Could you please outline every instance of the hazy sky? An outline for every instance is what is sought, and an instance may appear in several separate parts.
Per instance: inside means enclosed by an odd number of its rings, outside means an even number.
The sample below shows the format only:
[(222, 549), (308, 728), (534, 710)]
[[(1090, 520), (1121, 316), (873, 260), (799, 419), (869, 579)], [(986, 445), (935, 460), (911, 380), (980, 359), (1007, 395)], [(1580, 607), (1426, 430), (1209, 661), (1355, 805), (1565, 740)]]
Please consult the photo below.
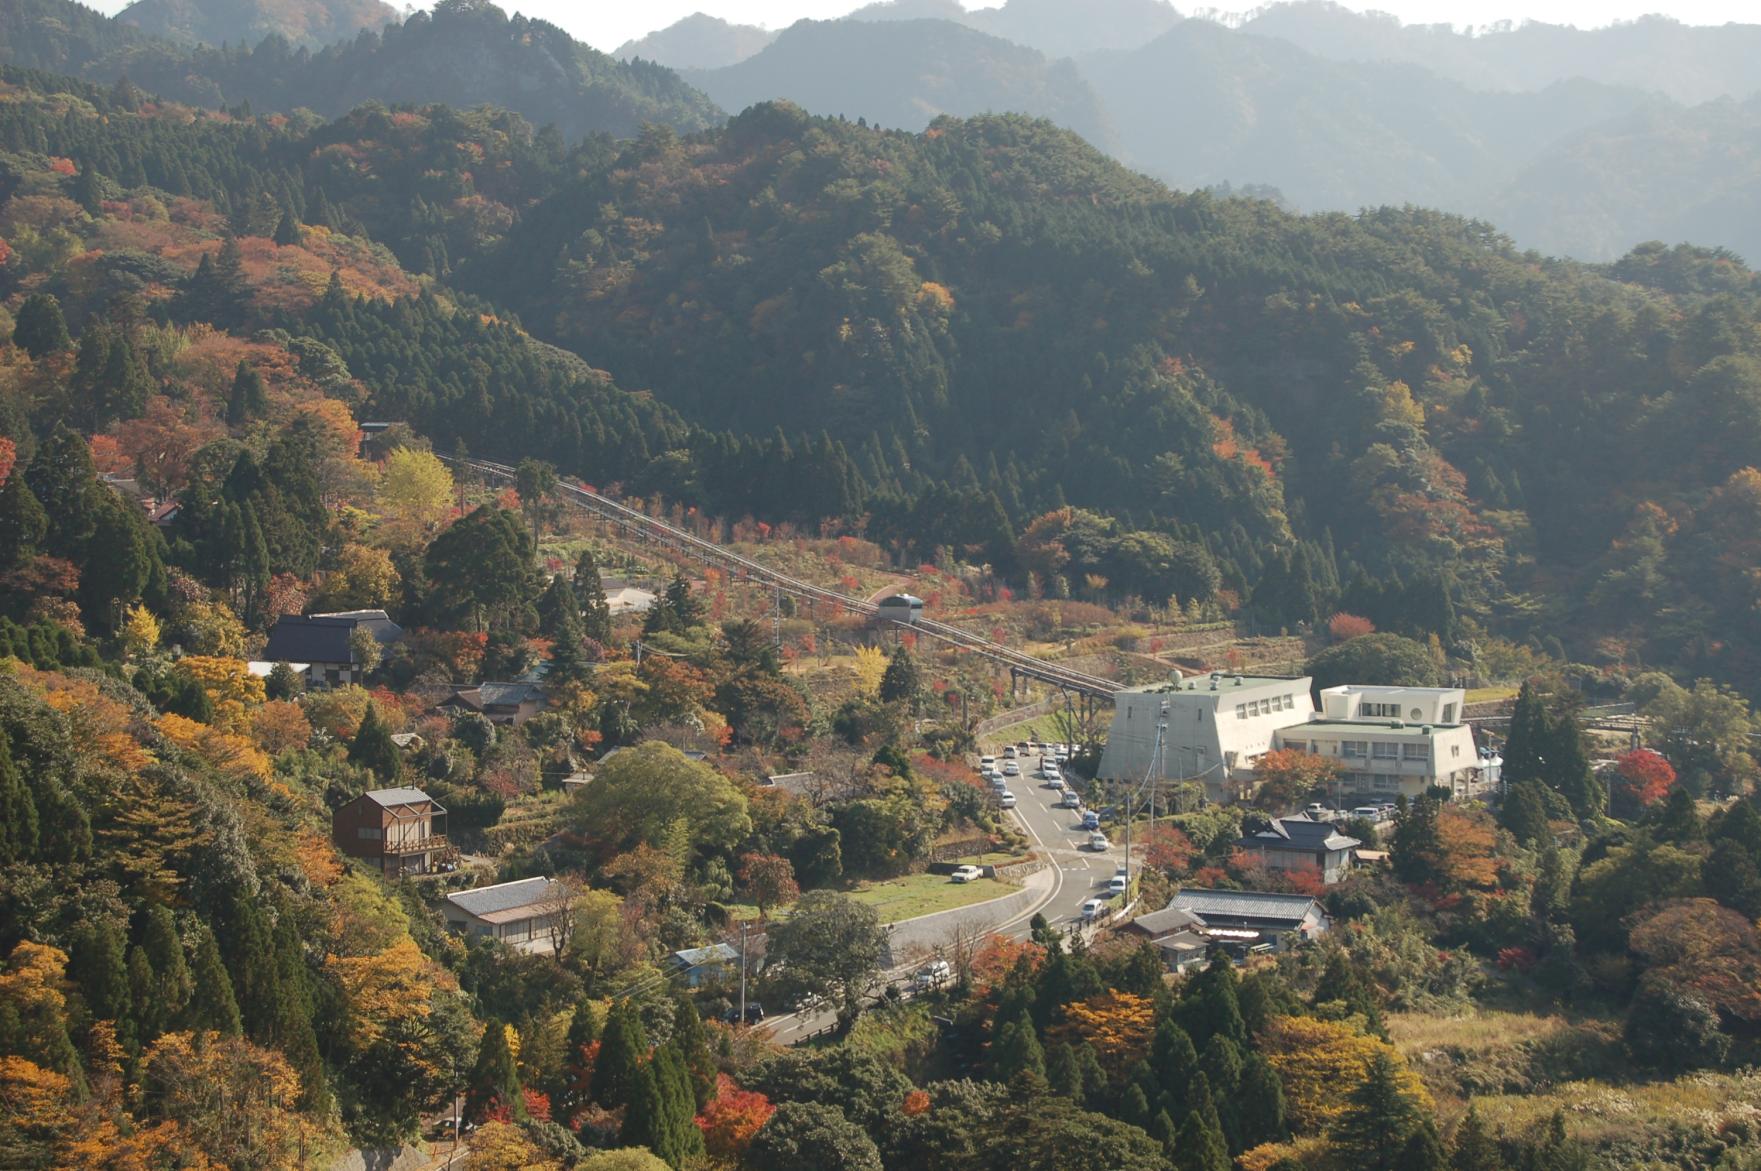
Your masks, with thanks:
[[(824, 19), (839, 16), (862, 4), (865, 0), (497, 0), (501, 7), (550, 21), (605, 51), (699, 10), (735, 22), (778, 28), (805, 17)], [(1481, 26), (1505, 19), (1533, 19), (1588, 28), (1655, 12), (1696, 24), (1761, 21), (1761, 6), (1754, 0), (1372, 0), (1343, 0), (1345, 7), (1390, 12), (1410, 23), (1448, 22), (1460, 26)], [(1257, 0), (1245, 3), (1228, 0), (1174, 0), (1174, 7), (1183, 12), (1212, 8), (1222, 11), (1241, 11), (1258, 6)], [(112, 13), (125, 6), (128, 0), (100, 0), (97, 6)], [(994, 6), (1002, 0), (961, 0), (969, 8)], [(405, 0), (388, 0), (395, 7), (405, 7)], [(1068, 0), (1075, 6), (1084, 0)]]

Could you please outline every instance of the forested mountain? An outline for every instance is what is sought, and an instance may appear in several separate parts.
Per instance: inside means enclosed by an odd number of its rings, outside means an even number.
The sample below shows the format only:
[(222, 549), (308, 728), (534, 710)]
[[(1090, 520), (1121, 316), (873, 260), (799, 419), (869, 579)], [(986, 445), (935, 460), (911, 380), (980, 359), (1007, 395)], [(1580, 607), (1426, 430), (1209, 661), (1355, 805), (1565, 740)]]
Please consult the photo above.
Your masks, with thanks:
[(855, 10), (849, 17), (856, 20), (949, 19), (979, 30), (1036, 49), (1054, 58), (1100, 50), (1133, 48), (1145, 44), (1176, 24), (1181, 18), (1172, 5), (1163, 0), (1083, 0), (1082, 4), (1059, 0), (1008, 0), (1000, 6), (968, 10), (957, 0), (882, 0)]
[(276, 35), (296, 46), (315, 50), (332, 43), (353, 38), (359, 31), (377, 32), (386, 25), (403, 22), (397, 10), (382, 0), (135, 0), (116, 17), (120, 22), (138, 27), (150, 35), (188, 43), (256, 45), (266, 36)]
[(871, 23), (853, 21), (799, 22), (754, 56), (719, 70), (685, 72), (685, 76), (726, 109), (738, 110), (764, 100), (788, 99), (816, 113), (861, 118), (885, 126), (919, 131), (938, 115), (1017, 111), (1048, 118), (1072, 129), (1105, 148), (1113, 137), (1095, 94), (1068, 60), (1049, 61), (1038, 52), (944, 20), (908, 20)]
[[(1112, 115), (1123, 159), (1179, 187), (1246, 181), (1272, 185), (1303, 210), (1354, 210), (1365, 205), (1408, 203), (1479, 212), (1505, 193), (1522, 168), (1567, 135), (1659, 102), (1640, 93), (1580, 81), (1562, 82), (1536, 93), (1502, 93), (1473, 89), (1409, 65), (1331, 63), (1278, 40), (1246, 37), (1208, 21), (1191, 20), (1140, 49), (1084, 57), (1080, 67)], [(1523, 243), (1550, 244), (1519, 233)]]
[(288, 112), (303, 107), (334, 117), (364, 102), (445, 102), (462, 109), (485, 103), (515, 110), (537, 125), (551, 124), (570, 138), (601, 132), (626, 137), (652, 121), (691, 131), (711, 123), (718, 114), (712, 103), (665, 68), (641, 62), (621, 62), (576, 41), (554, 25), (506, 14), (486, 0), (442, 0), (431, 13), (417, 12), (407, 22), (311, 53), (274, 36), (251, 46), (189, 48), (149, 38), (67, 0), (19, 0), (0, 15), (5, 61), (21, 66), (71, 72), (105, 84), (124, 78), (159, 95), (211, 108), (248, 102), (255, 108)]
[(1611, 257), (1635, 239), (1712, 241), (1746, 258), (1761, 257), (1761, 96), (1744, 101), (1720, 100), (1689, 107), (1646, 103), (1628, 114), (1566, 136), (1535, 156), (1484, 209), (1487, 216), (1522, 242), (1553, 253), (1589, 257)]
[[(1656, 600), (1661, 578), (1629, 574), (1639, 529), (1679, 515), (1647, 556), (1661, 574), (1665, 547), (1691, 541), (1744, 491), (1731, 477), (1756, 460), (1755, 278), (1726, 258), (1682, 250), (1622, 262), (1628, 284), (1574, 265), (1535, 265), (1487, 226), (1414, 210), (1297, 219), (1260, 204), (1175, 195), (1135, 178), (1060, 131), (1015, 119), (941, 120), (915, 139), (763, 106), (705, 140), (633, 147), (609, 171), (587, 174), (529, 214), (464, 280), (478, 292), (514, 306), (540, 332), (713, 426), (825, 430), (851, 452), (870, 492), (920, 491), (925, 472), (996, 495), (1013, 526), (1064, 502), (1204, 535), (1214, 553), (1251, 586), (1295, 536), (1339, 548), (1376, 575), (1447, 575), (1460, 604), (1490, 617), (1534, 591), (1551, 598), (1553, 621), (1662, 659), (1723, 657), (1687, 625), (1627, 626), (1613, 598), (1635, 588)], [(1745, 588), (1721, 577), (1679, 587), (1703, 594)]]
[(1294, 3), (1277, 3), (1256, 11), (1240, 28), (1247, 34), (1282, 39), (1331, 60), (1355, 62), (1387, 61), (1415, 64), (1475, 88), (1530, 91), (1575, 78), (1660, 92), (1684, 103), (1698, 103), (1725, 96), (1744, 98), (1761, 88), (1753, 63), (1761, 49), (1761, 24), (1687, 25), (1657, 15), (1588, 30), (1535, 22), (1501, 26), (1469, 36), (1444, 25), (1405, 25), (1389, 14), (1355, 12), (1329, 0), (1302, 0)]
[(755, 26), (737, 25), (699, 12), (686, 17), (672, 25), (621, 45), (612, 55), (625, 60), (636, 57), (674, 69), (714, 69), (734, 64), (755, 54), (775, 39), (776, 33)]

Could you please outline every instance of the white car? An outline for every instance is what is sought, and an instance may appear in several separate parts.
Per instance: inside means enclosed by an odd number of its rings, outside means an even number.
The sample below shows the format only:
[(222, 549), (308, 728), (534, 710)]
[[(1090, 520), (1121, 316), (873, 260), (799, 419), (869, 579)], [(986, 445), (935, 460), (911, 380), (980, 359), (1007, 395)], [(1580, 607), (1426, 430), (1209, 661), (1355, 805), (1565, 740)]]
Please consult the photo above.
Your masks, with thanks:
[(980, 867), (973, 865), (962, 865), (951, 873), (951, 881), (958, 884), (969, 883), (983, 878), (983, 872)]
[(1054, 747), (1054, 758), (1060, 762), (1067, 761), (1070, 755), (1070, 749), (1068, 745), (1060, 743)]
[(1045, 759), (1040, 766), (1040, 773), (1042, 777), (1049, 778), (1061, 775), (1061, 769), (1055, 761), (1050, 759)]
[(1015, 794), (1006, 790), (1000, 794), (1000, 805), (1004, 810), (1015, 808), (1018, 802)]
[(918, 971), (914, 977), (914, 983), (920, 989), (925, 989), (937, 986), (946, 980), (951, 976), (951, 967), (946, 960), (934, 960)]
[(1004, 776), (1009, 777), (1018, 777), (1020, 774), (1020, 768), (1018, 764), (1014, 759), (1004, 761), (1002, 771)]
[(1126, 891), (1128, 884), (1127, 873), (1122, 866), (1111, 878), (1108, 883), (1108, 893), (1109, 897), (1122, 894)]
[(1054, 776), (1047, 779), (1047, 786), (1052, 789), (1062, 791), (1066, 785), (1061, 776)]
[(1003, 748), (1002, 753), (1003, 757), (1007, 760), (1013, 760), (1017, 758), (1018, 754), (1018, 750), (1015, 745), (1008, 745)]
[(981, 771), (988, 769), (995, 769), (996, 765), (996, 757), (989, 755), (985, 755), (980, 758), (979, 767)]
[(1081, 799), (1079, 794), (1074, 790), (1065, 790), (1060, 804), (1063, 808), (1075, 810), (1081, 808)]
[(1110, 848), (1110, 842), (1104, 833), (1098, 831), (1090, 832), (1087, 842), (1087, 848), (1092, 851), (1103, 852)]
[(1106, 906), (1106, 900), (1097, 897), (1085, 900), (1081, 906), (1080, 916), (1083, 921), (1092, 921), (1104, 913)]

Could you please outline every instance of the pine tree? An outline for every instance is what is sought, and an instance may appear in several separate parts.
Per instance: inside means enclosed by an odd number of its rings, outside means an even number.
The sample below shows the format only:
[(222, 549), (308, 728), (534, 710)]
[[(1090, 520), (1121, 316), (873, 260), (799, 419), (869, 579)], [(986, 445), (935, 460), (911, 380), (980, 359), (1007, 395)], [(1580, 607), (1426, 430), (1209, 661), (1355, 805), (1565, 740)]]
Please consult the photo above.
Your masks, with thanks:
[(52, 294), (36, 293), (26, 298), (16, 314), (12, 341), (36, 360), (64, 351), (72, 344), (59, 302)]
[(1402, 1171), (1450, 1171), (1449, 1161), (1433, 1129), (1428, 1123), (1415, 1129), (1408, 1138), (1399, 1157), (1398, 1165)]
[(282, 208), (281, 215), (272, 238), (274, 244), (280, 247), (297, 246), (303, 242), (303, 233), (299, 221), (292, 208), (284, 204)]
[(647, 1037), (635, 1008), (628, 1001), (619, 1001), (612, 1006), (607, 1018), (595, 1069), (592, 1088), (594, 1100), (610, 1109), (627, 1103), (648, 1055)]
[(696, 1007), (688, 997), (679, 994), (675, 1000), (672, 1043), (679, 1053), (689, 1078), (692, 1101), (691, 1115), (696, 1116), (715, 1095), (717, 1069), (714, 1057), (709, 1048), (706, 1031)]
[(1045, 1050), (1045, 1060), (1046, 1078), (1053, 1092), (1070, 1098), (1080, 1104), (1084, 1099), (1084, 1089), (1081, 1072), (1073, 1048), (1066, 1042), (1058, 1041)]
[(77, 987), (93, 1020), (113, 1021), (118, 1040), (126, 1050), (133, 1052), (139, 1042), (133, 1012), (133, 1000), (129, 983), (124, 940), (116, 924), (106, 916), (88, 921), (76, 937), (69, 956), (68, 974)]
[(915, 710), (922, 691), (921, 674), (910, 651), (901, 643), (894, 649), (879, 685), (879, 697), (884, 702), (901, 702)]
[(240, 1011), (234, 993), (232, 981), (222, 961), (218, 944), (213, 934), (205, 927), (200, 927), (191, 970), (192, 994), (179, 1023), (184, 1027), (197, 1030), (210, 1030), (226, 1035), (238, 1035), (241, 1031)]
[(312, 1020), (313, 1008), (309, 974), (304, 957), (305, 946), (295, 922), (291, 906), (284, 902), (279, 908), (273, 936), (277, 974), (278, 998), (273, 1029), (274, 1039), (301, 1082), (300, 1106), (304, 1110), (322, 1112), (329, 1109), (331, 1097), (326, 1073)]
[(1510, 783), (1499, 811), (1499, 822), (1509, 831), (1519, 844), (1533, 847), (1537, 842), (1553, 840), (1545, 800), (1538, 780), (1526, 780)]
[(1501, 752), (1503, 760), (1502, 776), (1507, 784), (1530, 780), (1541, 781), (1545, 775), (1545, 755), (1551, 730), (1550, 718), (1540, 691), (1532, 681), (1525, 681), (1521, 687), (1514, 708), (1507, 738)]
[(389, 784), (397, 778), (401, 768), (401, 755), (387, 727), (379, 718), (375, 704), (369, 701), (364, 715), (348, 750), (347, 759), (372, 771), (382, 782)]
[(662, 1108), (661, 1146), (655, 1152), (671, 1166), (678, 1168), (695, 1165), (704, 1154), (703, 1137), (694, 1121), (697, 1110), (691, 1083), (691, 1077), (676, 1041), (672, 1040), (659, 1048), (652, 1063), (655, 1084)]
[(1184, 1117), (1190, 1108), (1186, 1100), (1185, 1091), (1198, 1067), (1198, 1057), (1190, 1037), (1169, 1014), (1164, 1014), (1152, 1038), (1148, 1061), (1153, 1078), (1162, 1090), (1162, 1107), (1173, 1117)]
[(26, 562), (38, 552), (49, 528), (48, 516), (26, 482), (26, 476), (15, 471), (0, 489), (0, 570), (13, 568)]
[(1023, 1075), (1043, 1080), (1046, 1074), (1044, 1054), (1030, 1017), (1020, 1015), (1006, 1023), (998, 1030), (992, 1048), (991, 1056), (994, 1076), (1001, 1081), (1010, 1082)]
[(144, 1003), (137, 990), (135, 1006), (144, 1041), (172, 1029), (184, 1011), (194, 990), (193, 982), (172, 912), (162, 904), (155, 903), (149, 908), (139, 952), (149, 969), (151, 977)]
[(480, 1120), (493, 1107), (498, 1104), (510, 1110), (516, 1119), (524, 1119), (526, 1110), (514, 1058), (508, 1044), (507, 1025), (492, 1019), (486, 1026), (479, 1048), (477, 1058), (467, 1081), (466, 1098), (466, 1114), (474, 1120)]
[(1226, 1141), (1231, 1151), (1242, 1149), (1239, 1109), (1240, 1104), (1239, 1091), (1243, 1070), (1240, 1047), (1221, 1034), (1212, 1037), (1200, 1058), (1200, 1067), (1208, 1082)]
[(1470, 1101), (1468, 1111), (1455, 1135), (1454, 1146), (1449, 1165), (1452, 1171), (1503, 1171), (1504, 1164), (1497, 1144), (1487, 1132), (1478, 1114), (1476, 1105)]
[(592, 551), (588, 549), (583, 551), (576, 565), (572, 585), (573, 591), (582, 614), (584, 636), (602, 644), (610, 643), (612, 636), (612, 620), (601, 576)]
[(1188, 1114), (1179, 1131), (1175, 1144), (1174, 1168), (1178, 1171), (1229, 1171), (1232, 1166), (1221, 1131), (1208, 1123), (1200, 1112), (1194, 1111)]
[(1328, 1137), (1333, 1149), (1345, 1164), (1366, 1171), (1401, 1171), (1401, 1159), (1409, 1137), (1426, 1122), (1414, 1097), (1400, 1084), (1399, 1073), (1392, 1058), (1382, 1050), (1372, 1056), (1362, 1081), (1350, 1091), (1346, 1107), (1336, 1120)]
[(1237, 978), (1233, 964), (1226, 956), (1215, 954), (1207, 965), (1191, 982), (1175, 1011), (1175, 1019), (1189, 1035), (1194, 1046), (1201, 1048), (1215, 1035), (1223, 1035), (1238, 1045), (1245, 1044), (1247, 1037), (1237, 998)]
[(12, 759), (8, 737), (0, 735), (0, 864), (29, 862), (36, 858), (39, 845), (39, 820), (36, 802), (22, 769)]
[(666, 1131), (667, 1125), (666, 1108), (653, 1063), (638, 1067), (628, 1088), (624, 1114), (618, 1137), (618, 1146), (626, 1148), (645, 1147), (658, 1158), (667, 1161), (664, 1152), (668, 1145)]
[(261, 417), (267, 409), (267, 397), (263, 379), (253, 366), (241, 360), (237, 366), (228, 399), (227, 422), (230, 426), (239, 427), (250, 421)]
[(1245, 1061), (1240, 1084), (1238, 1109), (1241, 1148), (1248, 1149), (1265, 1143), (1282, 1142), (1288, 1135), (1285, 1101), (1281, 1079), (1264, 1056), (1258, 1053), (1250, 1053)]

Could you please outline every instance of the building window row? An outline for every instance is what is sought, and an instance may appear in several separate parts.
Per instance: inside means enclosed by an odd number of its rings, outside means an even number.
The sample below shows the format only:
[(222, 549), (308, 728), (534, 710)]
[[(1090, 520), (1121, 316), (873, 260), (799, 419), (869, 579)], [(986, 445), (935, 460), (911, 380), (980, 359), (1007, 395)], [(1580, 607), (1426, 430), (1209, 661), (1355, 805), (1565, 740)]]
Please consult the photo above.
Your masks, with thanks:
[(1294, 694), (1285, 694), (1235, 705), (1236, 718), (1241, 719), (1252, 718), (1281, 711), (1294, 710)]

